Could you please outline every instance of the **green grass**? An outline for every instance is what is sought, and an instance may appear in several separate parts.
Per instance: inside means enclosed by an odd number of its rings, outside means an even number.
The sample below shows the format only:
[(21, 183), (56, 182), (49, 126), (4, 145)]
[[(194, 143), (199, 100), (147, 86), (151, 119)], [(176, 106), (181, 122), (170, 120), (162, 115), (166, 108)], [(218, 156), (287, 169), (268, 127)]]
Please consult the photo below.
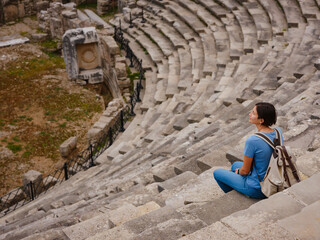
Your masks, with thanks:
[(97, 4), (95, 3), (82, 3), (78, 5), (77, 8), (77, 9), (82, 10), (86, 9), (95, 10), (97, 9)]
[(0, 70), (0, 88), (4, 89), (8, 86), (5, 85), (11, 84), (11, 79), (20, 80), (25, 80), (37, 78), (41, 75), (48, 73), (58, 68), (64, 68), (64, 61), (62, 57), (54, 56), (47, 58), (33, 58), (23, 62), (10, 64), (6, 69)]
[(21, 141), (18, 137), (14, 136), (13, 139), (15, 142), (20, 142)]
[(26, 37), (30, 35), (28, 32), (20, 32), (20, 35), (24, 37)]
[(20, 145), (16, 145), (12, 142), (8, 142), (7, 148), (9, 149), (14, 153), (16, 153), (22, 150), (22, 146)]
[(58, 40), (45, 40), (41, 42), (40, 41), (40, 45), (43, 47), (47, 49), (56, 49), (58, 46)]
[(65, 121), (64, 123), (60, 124), (59, 125), (60, 128), (65, 128), (67, 124)]
[(26, 151), (22, 154), (22, 158), (28, 158), (26, 159), (30, 158), (30, 157), (32, 153), (30, 151)]

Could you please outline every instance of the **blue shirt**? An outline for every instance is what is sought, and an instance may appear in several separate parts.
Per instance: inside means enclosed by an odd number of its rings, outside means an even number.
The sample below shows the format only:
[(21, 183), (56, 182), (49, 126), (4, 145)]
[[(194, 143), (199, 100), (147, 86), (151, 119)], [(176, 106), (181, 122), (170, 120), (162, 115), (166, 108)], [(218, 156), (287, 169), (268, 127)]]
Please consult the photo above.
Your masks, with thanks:
[[(263, 179), (269, 164), (270, 159), (273, 152), (273, 150), (265, 141), (258, 137), (254, 135), (248, 138), (245, 143), (244, 154), (246, 156), (252, 158), (255, 164), (255, 167), (252, 167), (252, 171), (246, 177), (246, 184), (250, 187), (258, 189), (262, 188), (260, 186), (259, 179), (260, 177), (261, 182)], [(274, 130), (273, 132), (267, 133), (262, 133), (269, 137), (272, 141), (276, 138), (276, 131)], [(278, 127), (277, 129), (279, 130), (282, 139), (283, 141), (282, 131)], [(258, 177), (257, 173), (258, 175), (259, 173), (259, 178)]]

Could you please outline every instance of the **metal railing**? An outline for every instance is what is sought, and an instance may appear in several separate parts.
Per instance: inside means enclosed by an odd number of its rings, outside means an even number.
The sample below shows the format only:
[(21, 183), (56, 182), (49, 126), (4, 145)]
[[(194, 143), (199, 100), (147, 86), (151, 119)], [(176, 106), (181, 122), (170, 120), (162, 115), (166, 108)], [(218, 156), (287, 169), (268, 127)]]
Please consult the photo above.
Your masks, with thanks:
[(105, 150), (111, 146), (119, 133), (125, 131), (124, 125), (130, 118), (135, 115), (134, 110), (136, 103), (141, 101), (140, 96), (140, 92), (142, 88), (142, 80), (144, 77), (144, 73), (142, 65), (142, 60), (138, 59), (129, 46), (129, 41), (124, 38), (121, 28), (115, 27), (114, 39), (120, 44), (121, 49), (126, 52), (126, 57), (130, 59), (130, 67), (135, 67), (139, 72), (139, 79), (133, 92), (130, 97), (130, 103), (125, 106), (114, 120), (112, 125), (107, 132), (104, 132), (102, 136), (97, 140), (93, 142), (84, 150), (80, 154), (65, 162), (62, 167), (44, 176), (44, 178), (33, 182), (31, 181), (23, 186), (15, 189), (1, 197), (0, 198), (0, 218), (11, 212), (21, 207), (37, 198), (41, 195), (45, 194), (48, 190), (61, 183), (69, 179), (73, 175), (80, 171), (86, 170), (91, 167), (95, 166), (95, 161)]

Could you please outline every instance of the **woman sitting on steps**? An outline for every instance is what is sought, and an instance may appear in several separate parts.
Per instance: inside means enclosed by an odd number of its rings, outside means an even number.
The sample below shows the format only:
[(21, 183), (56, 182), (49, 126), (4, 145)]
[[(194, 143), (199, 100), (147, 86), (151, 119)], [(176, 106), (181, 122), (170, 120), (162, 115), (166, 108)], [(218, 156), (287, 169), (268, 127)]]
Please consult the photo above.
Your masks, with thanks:
[[(266, 198), (264, 194), (261, 191), (259, 179), (263, 179), (269, 164), (270, 158), (273, 150), (265, 141), (258, 137), (253, 135), (248, 138), (245, 143), (244, 154), (244, 158), (243, 162), (238, 161), (232, 164), (231, 171), (224, 169), (216, 169), (213, 174), (215, 179), (222, 190), (226, 193), (233, 189), (250, 197), (261, 199)], [(276, 131), (270, 127), (277, 122), (277, 116), (275, 108), (271, 103), (261, 102), (257, 103), (249, 115), (249, 122), (255, 125), (258, 131), (266, 135), (273, 141), (276, 139)], [(280, 131), (281, 138), (283, 138), (280, 129), (276, 128)], [(253, 158), (255, 162), (255, 167), (253, 167)]]

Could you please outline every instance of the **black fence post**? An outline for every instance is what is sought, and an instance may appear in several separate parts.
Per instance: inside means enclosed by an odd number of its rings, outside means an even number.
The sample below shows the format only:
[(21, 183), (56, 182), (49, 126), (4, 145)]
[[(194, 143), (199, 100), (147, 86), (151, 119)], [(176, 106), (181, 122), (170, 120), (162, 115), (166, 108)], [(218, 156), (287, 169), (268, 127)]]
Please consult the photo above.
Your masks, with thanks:
[(109, 145), (110, 147), (113, 143), (112, 129), (113, 128), (109, 128), (108, 134), (109, 138)]
[(117, 28), (118, 27), (114, 26), (114, 38), (117, 39)]
[(133, 100), (133, 95), (130, 96), (130, 101), (131, 107), (130, 116), (135, 116), (135, 114), (133, 110), (134, 109)]
[(90, 160), (89, 167), (90, 167), (94, 166), (93, 153), (92, 145), (91, 143), (89, 147), (90, 149)]
[(124, 49), (124, 45), (123, 47), (124, 43), (123, 38), (121, 38), (120, 45), (120, 49)]
[(121, 126), (120, 124), (120, 130), (118, 131), (123, 132), (125, 131), (124, 125), (124, 121), (123, 110), (121, 110), (120, 115), (120, 122)]
[(64, 168), (65, 181), (66, 180), (70, 179), (69, 178), (68, 173), (68, 169), (66, 161), (63, 168)]
[(132, 15), (130, 11), (130, 23), (129, 28), (133, 28), (132, 19)]
[(137, 97), (136, 101), (139, 102), (141, 102), (140, 95), (140, 85), (138, 81), (136, 85), (137, 93)]
[(145, 23), (146, 21), (144, 17), (144, 8), (142, 6), (142, 18), (141, 23)]
[(139, 66), (141, 66), (139, 72), (139, 81), (140, 89), (143, 89), (142, 82), (143, 76), (143, 72), (142, 65)]
[(33, 183), (31, 180), (29, 184), (30, 188), (30, 194), (31, 200), (34, 200), (35, 199), (34, 192), (34, 188)]
[(130, 66), (128, 67), (134, 67), (133, 62), (133, 50), (132, 52), (131, 48), (129, 48), (130, 50)]
[(126, 40), (126, 58), (129, 58), (130, 57), (129, 50), (129, 40)]

